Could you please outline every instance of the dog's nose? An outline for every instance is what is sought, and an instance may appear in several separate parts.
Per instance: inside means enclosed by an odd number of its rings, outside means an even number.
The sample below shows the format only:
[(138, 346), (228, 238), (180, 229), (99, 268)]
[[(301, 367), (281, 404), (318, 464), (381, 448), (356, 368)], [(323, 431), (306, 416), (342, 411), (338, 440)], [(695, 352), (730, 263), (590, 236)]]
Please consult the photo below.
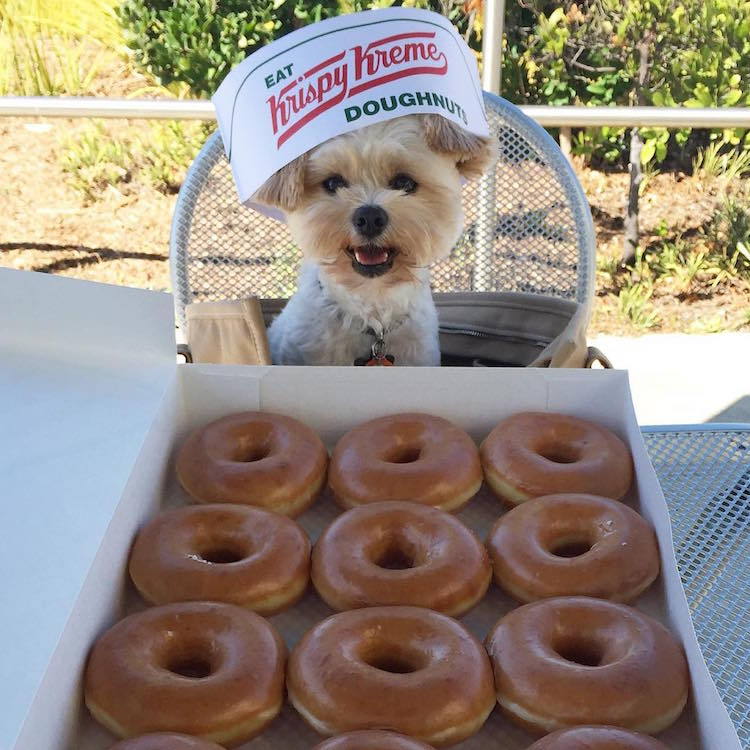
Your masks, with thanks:
[(389, 221), (388, 215), (384, 209), (378, 206), (372, 205), (364, 205), (356, 209), (352, 217), (352, 222), (358, 233), (368, 239), (373, 239), (383, 232)]

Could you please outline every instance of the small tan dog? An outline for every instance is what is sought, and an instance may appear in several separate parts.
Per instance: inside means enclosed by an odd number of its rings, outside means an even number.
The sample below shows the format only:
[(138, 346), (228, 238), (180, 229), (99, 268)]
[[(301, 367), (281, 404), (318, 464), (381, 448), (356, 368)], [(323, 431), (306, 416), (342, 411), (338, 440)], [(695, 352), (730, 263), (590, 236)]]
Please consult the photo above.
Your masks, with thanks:
[(390, 364), (404, 365), (436, 365), (440, 363), (437, 316), (430, 291), (428, 266), (447, 256), (462, 230), (461, 179), (477, 177), (492, 160), (494, 141), (468, 133), (439, 115), (410, 115), (371, 125), (333, 138), (282, 168), (260, 188), (254, 200), (284, 210), (292, 236), (304, 255), (298, 289), (268, 331), (274, 364), (311, 365)]

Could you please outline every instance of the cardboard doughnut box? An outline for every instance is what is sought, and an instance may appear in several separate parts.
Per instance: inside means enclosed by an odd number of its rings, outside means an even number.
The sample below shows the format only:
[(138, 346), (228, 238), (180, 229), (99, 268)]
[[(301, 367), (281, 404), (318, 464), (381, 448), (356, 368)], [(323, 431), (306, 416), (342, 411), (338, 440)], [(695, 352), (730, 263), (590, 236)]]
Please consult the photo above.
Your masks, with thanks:
[[(675, 750), (741, 750), (737, 736), (701, 656), (675, 563), (668, 510), (647, 455), (632, 408), (626, 372), (618, 371), (464, 368), (281, 368), (176, 364), (172, 304), (170, 295), (0, 269), (0, 409), (3, 437), (0, 479), (2, 544), (0, 548), (0, 634), (5, 645), (0, 690), (0, 748), (4, 750), (107, 750), (116, 740), (90, 718), (82, 702), (82, 674), (89, 649), (97, 637), (120, 617), (144, 607), (127, 577), (126, 564), (135, 532), (161, 508), (184, 504), (188, 499), (174, 478), (174, 453), (187, 431), (228, 413), (258, 409), (288, 414), (312, 426), (330, 448), (345, 431), (371, 418), (404, 411), (421, 411), (449, 418), (479, 442), (503, 416), (526, 410), (561, 412), (593, 420), (613, 430), (630, 446), (637, 478), (626, 501), (656, 528), (661, 552), (662, 575), (634, 605), (664, 622), (684, 645), (691, 671), (691, 697), (683, 716), (659, 738)], [(320, 739), (288, 705), (270, 727), (241, 749), (312, 748)], [(313, 624), (332, 613), (312, 590), (296, 606), (270, 619), (291, 648)], [(465, 750), (495, 747), (523, 750), (535, 739), (508, 722), (496, 708), (479, 734), (455, 747)], [(517, 605), (493, 584), (480, 604), (461, 619), (481, 639), (501, 616)], [(458, 516), (483, 539), (504, 507), (484, 488)], [(298, 519), (313, 540), (340, 511), (326, 493)]]

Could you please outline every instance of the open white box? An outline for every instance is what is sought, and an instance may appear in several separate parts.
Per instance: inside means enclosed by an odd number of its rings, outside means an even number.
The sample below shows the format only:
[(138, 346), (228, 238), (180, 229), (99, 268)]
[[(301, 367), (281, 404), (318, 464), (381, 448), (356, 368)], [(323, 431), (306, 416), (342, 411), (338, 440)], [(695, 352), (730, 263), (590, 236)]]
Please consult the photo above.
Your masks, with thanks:
[[(662, 574), (656, 586), (636, 605), (663, 620), (684, 643), (691, 669), (692, 698), (686, 714), (661, 739), (676, 750), (741, 750), (739, 740), (700, 655), (674, 560), (668, 511), (635, 422), (626, 373), (618, 371), (371, 368), (272, 368), (175, 365), (171, 299), (168, 295), (0, 269), (0, 411), (2, 422), (0, 527), (5, 535), (0, 550), (0, 636), (6, 645), (0, 684), (0, 750), (106, 750), (114, 740), (91, 722), (82, 706), (80, 685), (86, 655), (96, 636), (136, 604), (126, 579), (126, 560), (135, 530), (162, 505), (183, 498), (173, 479), (171, 455), (187, 429), (243, 408), (285, 412), (311, 425), (329, 445), (354, 424), (388, 413), (420, 410), (451, 418), (479, 441), (501, 417), (526, 409), (558, 411), (593, 419), (616, 431), (631, 445), (637, 478), (630, 502), (656, 526), (662, 553)], [(269, 730), (242, 749), (313, 747), (316, 736), (287, 708)], [(521, 750), (531, 744), (531, 737), (514, 728), (496, 710), (480, 734), (458, 747)], [(290, 644), (313, 622), (329, 612), (312, 592), (300, 605), (272, 619)], [(483, 603), (463, 619), (480, 637), (512, 604), (494, 586)], [(502, 510), (497, 502), (483, 493), (460, 516), (481, 534)], [(299, 519), (313, 536), (338, 512), (327, 497)]]

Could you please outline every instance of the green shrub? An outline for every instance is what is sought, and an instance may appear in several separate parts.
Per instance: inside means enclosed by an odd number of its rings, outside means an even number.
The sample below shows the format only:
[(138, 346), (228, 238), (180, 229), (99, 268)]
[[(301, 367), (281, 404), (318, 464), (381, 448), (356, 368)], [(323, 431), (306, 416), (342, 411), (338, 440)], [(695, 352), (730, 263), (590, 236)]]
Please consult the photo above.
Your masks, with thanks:
[(336, 0), (193, 0), (124, 0), (118, 11), (127, 43), (132, 51), (136, 64), (163, 85), (185, 84), (194, 96), (210, 97), (231, 68), (259, 47), (294, 29), (337, 13), (338, 7)]
[[(701, 107), (750, 106), (750, 2), (746, 0), (598, 0), (594, 2), (551, 2), (547, 0), (518, 0), (508, 5), (503, 76), (503, 95), (519, 104), (631, 105), (637, 103), (639, 44), (649, 44), (649, 75), (641, 91), (644, 105)], [(662, 162), (688, 170), (697, 151), (711, 140), (750, 149), (750, 136), (741, 129), (711, 132), (649, 130), (641, 133), (644, 138), (643, 163)], [(628, 145), (624, 129), (605, 128), (579, 132), (574, 149), (591, 163), (626, 165)]]

